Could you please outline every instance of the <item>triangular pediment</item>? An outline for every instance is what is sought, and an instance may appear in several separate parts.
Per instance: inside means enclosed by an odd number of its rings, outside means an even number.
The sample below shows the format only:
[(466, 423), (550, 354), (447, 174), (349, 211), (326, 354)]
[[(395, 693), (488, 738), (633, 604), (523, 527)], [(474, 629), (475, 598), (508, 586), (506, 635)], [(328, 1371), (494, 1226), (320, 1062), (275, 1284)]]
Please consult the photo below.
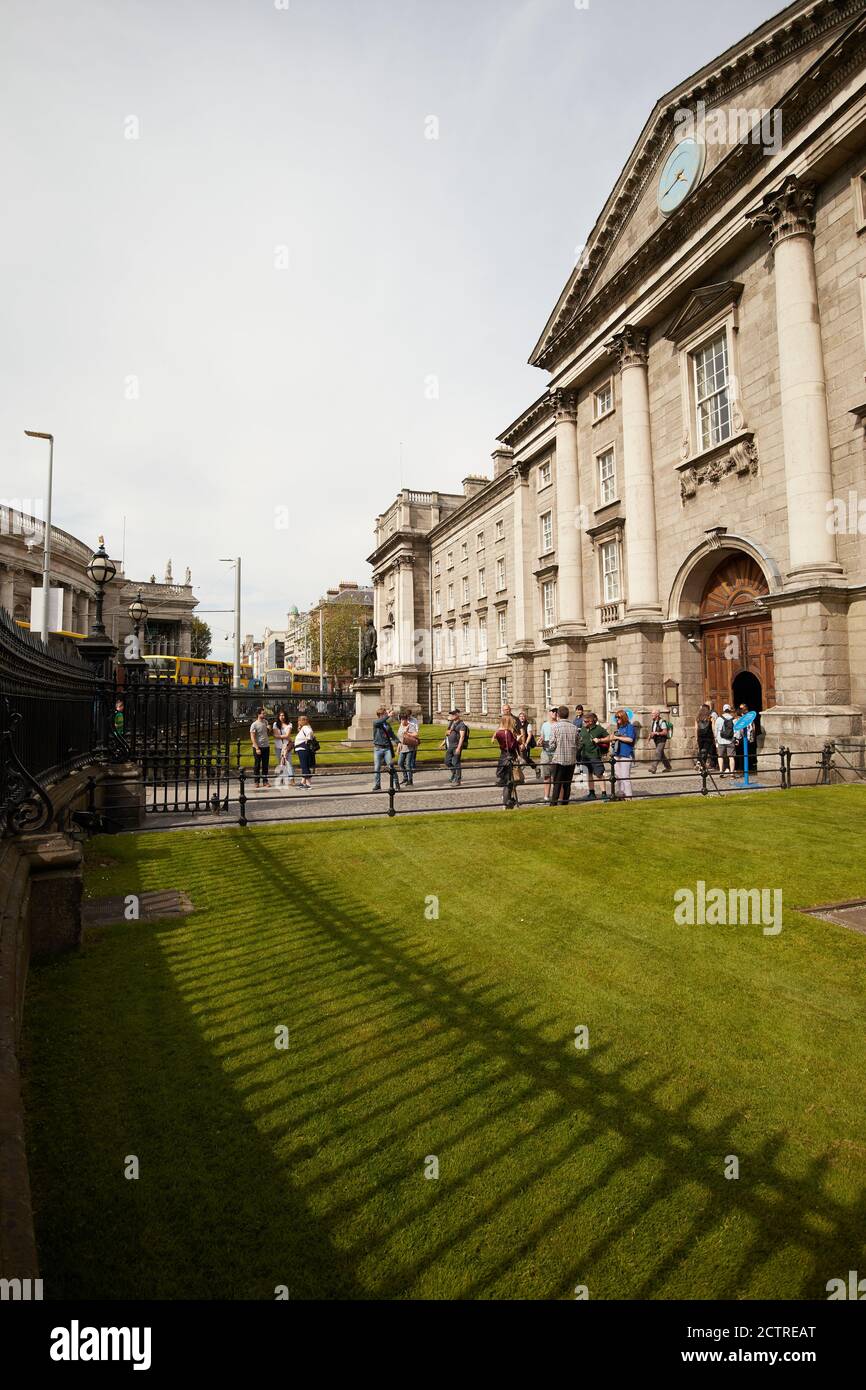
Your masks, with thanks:
[(685, 303), (669, 323), (665, 336), (674, 343), (679, 343), (698, 330), (718, 313), (736, 305), (743, 291), (742, 283), (734, 281), (724, 281), (693, 289)]
[(707, 123), (732, 110), (781, 111), (781, 128), (786, 132), (793, 123), (785, 119), (786, 106), (803, 100), (809, 80), (821, 75), (831, 52), (841, 64), (848, 45), (859, 40), (866, 23), (863, 0), (798, 0), (659, 100), (656, 104), (613, 189), (528, 361), (552, 371), (568, 347), (578, 315), (607, 287), (619, 282), (629, 269), (675, 240), (677, 228), (695, 216), (702, 192), (713, 193), (727, 180), (746, 177), (752, 160), (763, 156), (757, 139), (744, 142), (741, 131), (706, 144), (706, 163), (695, 190), (673, 215), (665, 218), (657, 206), (657, 177), (674, 144), (683, 111), (704, 112)]

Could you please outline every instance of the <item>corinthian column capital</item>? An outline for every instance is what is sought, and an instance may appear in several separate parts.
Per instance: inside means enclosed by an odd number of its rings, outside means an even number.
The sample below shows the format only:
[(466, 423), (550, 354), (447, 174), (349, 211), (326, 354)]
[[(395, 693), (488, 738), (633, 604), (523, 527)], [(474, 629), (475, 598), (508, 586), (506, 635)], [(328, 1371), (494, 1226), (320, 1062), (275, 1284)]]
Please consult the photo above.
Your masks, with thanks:
[(646, 367), (648, 360), (648, 336), (646, 331), (630, 324), (626, 324), (603, 345), (607, 350), (615, 355), (620, 369), (636, 366)]
[(793, 236), (806, 236), (812, 239), (814, 235), (814, 216), (815, 184), (789, 174), (777, 190), (765, 196), (760, 207), (747, 215), (747, 220), (751, 225), (768, 229), (771, 247), (775, 248), (781, 241)]
[(550, 394), (555, 422), (565, 421), (576, 422), (576, 399), (574, 393), (556, 388)]

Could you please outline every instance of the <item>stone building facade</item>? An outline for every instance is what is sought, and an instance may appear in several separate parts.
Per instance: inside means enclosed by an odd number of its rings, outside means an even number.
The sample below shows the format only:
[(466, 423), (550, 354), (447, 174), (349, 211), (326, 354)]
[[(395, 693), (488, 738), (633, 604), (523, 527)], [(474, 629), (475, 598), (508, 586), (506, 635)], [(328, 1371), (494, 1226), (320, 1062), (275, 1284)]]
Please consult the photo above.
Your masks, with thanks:
[[(168, 569), (165, 582), (158, 582), (154, 575), (147, 581), (132, 580), (123, 574), (120, 562), (116, 560), (117, 576), (106, 588), (103, 615), (107, 635), (120, 649), (133, 628), (127, 609), (139, 593), (149, 612), (141, 650), (146, 654), (189, 655), (193, 612), (197, 605), (188, 576), (183, 584), (173, 582)], [(30, 622), (32, 588), (41, 589), (44, 527), (42, 520), (6, 507), (0, 507), (0, 605), (19, 621)], [(95, 549), (57, 526), (51, 528), (51, 588), (62, 589), (62, 620), (58, 630), (83, 636), (90, 635), (95, 608), (96, 591), (86, 572)]]
[(398, 641), (380, 649), (382, 677), (398, 701), (414, 699), (429, 716), (453, 703), (478, 714), (497, 714), (503, 697), (538, 712), (553, 699), (608, 711), (624, 703), (640, 717), (667, 702), (690, 724), (702, 700), (742, 702), (759, 709), (766, 737), (807, 748), (834, 737), (862, 747), (866, 699), (866, 7), (863, 0), (799, 0), (662, 98), (655, 106), (529, 359), (549, 376), (547, 387), (499, 436), (491, 480), (470, 480), (464, 496), (404, 492), (377, 523), (373, 564), (378, 626), (397, 625)]

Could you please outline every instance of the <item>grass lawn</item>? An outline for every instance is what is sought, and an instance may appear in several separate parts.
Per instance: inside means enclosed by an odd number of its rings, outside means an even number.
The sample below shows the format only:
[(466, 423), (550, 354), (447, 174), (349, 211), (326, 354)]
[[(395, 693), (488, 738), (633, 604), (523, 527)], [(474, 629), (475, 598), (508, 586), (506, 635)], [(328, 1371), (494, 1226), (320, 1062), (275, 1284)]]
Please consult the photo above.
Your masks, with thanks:
[[(489, 813), (106, 838), (90, 843), (89, 892), (98, 895), (185, 888), (198, 910), (183, 921), (93, 931), (80, 953), (32, 970), (26, 1011), (29, 1149), (45, 1297), (271, 1298), (280, 1284), (295, 1298), (567, 1298), (585, 1284), (591, 1298), (826, 1298), (826, 1281), (866, 1267), (866, 936), (798, 914), (797, 906), (866, 896), (862, 829), (866, 787), (852, 786), (557, 812)], [(783, 931), (767, 937), (759, 926), (677, 926), (672, 894), (701, 878), (710, 886), (784, 888)], [(140, 1178), (124, 1179), (126, 1156), (138, 1157)], [(574, 1047), (579, 1025), (589, 1027), (589, 1050)], [(424, 915), (428, 896), (438, 896), (438, 920)], [(288, 1028), (288, 1049), (274, 1047), (278, 1027)], [(739, 1160), (739, 1178), (725, 1177), (731, 1154)], [(424, 1178), (434, 1155), (439, 1179)]]
[[(372, 747), (364, 749), (348, 749), (341, 746), (348, 729), (319, 729), (313, 719), (313, 726), (321, 746), (317, 759), (317, 768), (336, 768), (363, 765), (372, 767), (373, 756)], [(445, 755), (439, 746), (445, 736), (446, 725), (423, 724), (418, 727), (421, 741), (417, 756), (417, 762), (441, 762)], [(470, 721), (470, 742), (464, 756), (465, 761), (483, 761), (498, 758), (499, 749), (490, 743), (492, 730), (473, 727)], [(241, 765), (251, 767), (253, 763), (252, 745), (247, 733), (240, 739)], [(236, 753), (238, 741), (237, 736), (232, 743), (232, 753)], [(397, 731), (396, 719), (391, 726)]]

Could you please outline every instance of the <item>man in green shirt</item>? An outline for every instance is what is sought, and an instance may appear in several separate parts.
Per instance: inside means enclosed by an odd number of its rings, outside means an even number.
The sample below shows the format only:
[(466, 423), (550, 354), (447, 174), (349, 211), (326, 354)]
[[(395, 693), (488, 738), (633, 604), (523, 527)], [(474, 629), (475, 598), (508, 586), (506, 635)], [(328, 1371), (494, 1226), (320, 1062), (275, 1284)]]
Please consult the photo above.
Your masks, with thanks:
[(580, 731), (580, 750), (582, 762), (587, 771), (590, 791), (580, 800), (598, 800), (594, 786), (594, 777), (601, 781), (601, 800), (607, 801), (608, 797), (605, 788), (605, 775), (604, 758), (608, 755), (610, 744), (610, 733), (598, 721), (597, 715), (593, 711), (584, 714), (584, 723)]

